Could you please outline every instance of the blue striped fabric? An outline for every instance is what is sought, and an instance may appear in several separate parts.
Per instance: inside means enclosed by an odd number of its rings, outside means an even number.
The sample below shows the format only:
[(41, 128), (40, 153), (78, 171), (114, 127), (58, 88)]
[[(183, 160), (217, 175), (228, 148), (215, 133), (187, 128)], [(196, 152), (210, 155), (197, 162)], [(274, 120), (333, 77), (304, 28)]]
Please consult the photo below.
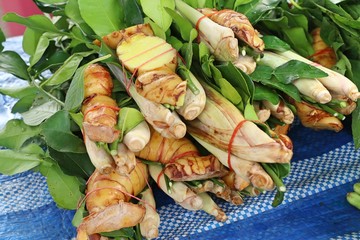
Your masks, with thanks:
[[(360, 151), (355, 151), (349, 127), (338, 133), (327, 131), (317, 132), (304, 128), (297, 122), (291, 130), (290, 135), (294, 144), (294, 156), (292, 163), (291, 173), (285, 180), (287, 191), (283, 204), (276, 208), (271, 207), (274, 192), (265, 193), (255, 198), (246, 198), (244, 204), (239, 206), (234, 206), (217, 199), (216, 201), (228, 216), (228, 220), (224, 223), (217, 222), (210, 216), (201, 211), (188, 211), (175, 204), (167, 196), (154, 186), (158, 208), (161, 218), (160, 235), (159, 239), (308, 239), (360, 239), (360, 211), (349, 205), (345, 199), (346, 193), (352, 189), (352, 185), (360, 179)], [(30, 171), (12, 176), (6, 176), (0, 175), (0, 239), (12, 239), (16, 240), (29, 239), (70, 239), (76, 236), (76, 230), (70, 223), (75, 211), (69, 211), (58, 209), (49, 194), (44, 177), (39, 174)], [(7, 118), (16, 117), (9, 113), (9, 108), (13, 103), (11, 99), (0, 95), (0, 129)], [(7, 49), (20, 49), (21, 38), (12, 38), (6, 45)], [(6, 74), (0, 74), (0, 85), (11, 85), (16, 81)], [(347, 127), (351, 122), (346, 122)]]

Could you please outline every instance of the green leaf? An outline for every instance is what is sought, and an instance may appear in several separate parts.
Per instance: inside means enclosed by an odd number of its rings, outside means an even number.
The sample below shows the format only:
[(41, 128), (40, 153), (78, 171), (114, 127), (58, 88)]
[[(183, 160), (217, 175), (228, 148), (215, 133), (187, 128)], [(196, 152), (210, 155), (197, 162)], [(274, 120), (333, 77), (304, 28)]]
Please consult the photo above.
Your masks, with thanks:
[(106, 61), (107, 59), (111, 59), (112, 54), (107, 54), (109, 55), (102, 56), (91, 61), (77, 69), (71, 83), (66, 95), (64, 109), (70, 111), (76, 111), (81, 105), (84, 98), (84, 73), (86, 68), (90, 65), (97, 62), (102, 61)]
[(172, 18), (178, 31), (180, 32), (182, 38), (186, 41), (190, 41), (194, 40), (197, 36), (197, 34), (194, 36), (192, 36), (191, 31), (194, 29), (191, 23), (188, 19), (183, 17), (175, 11), (174, 10), (169, 8), (165, 8), (167, 12)]
[(249, 77), (249, 76), (242, 72), (237, 68), (230, 62), (225, 63), (217, 66), (224, 78), (228, 80), (234, 88), (238, 91), (242, 98), (244, 102), (244, 103), (251, 102), (252, 100), (253, 95), (254, 91), (254, 85), (252, 81)]
[(132, 239), (135, 233), (133, 228), (132, 227), (129, 227), (118, 230), (109, 232), (107, 232), (101, 233), (102, 236), (116, 238), (116, 237), (123, 238), (128, 238)]
[(6, 40), (6, 37), (4, 33), (0, 27), (0, 52), (2, 52), (4, 48), (3, 44)]
[(143, 19), (142, 12), (139, 5), (137, 0), (120, 0), (121, 5), (124, 13), (123, 14), (124, 16), (123, 21), (126, 27), (128, 27), (143, 23)]
[(85, 153), (86, 151), (83, 141), (78, 137), (73, 134), (70, 130), (71, 125), (69, 112), (64, 111), (59, 111), (45, 121), (41, 126), (42, 131), (41, 132), (44, 136), (47, 143), (50, 147), (58, 151), (63, 152), (81, 153)]
[(44, 154), (41, 148), (35, 144), (31, 144), (22, 149), (17, 151), (8, 149), (0, 150), (0, 174), (11, 175), (27, 171), (32, 169), (40, 165), (43, 161)]
[(253, 24), (254, 24), (271, 10), (275, 8), (281, 1), (282, 0), (254, 0), (245, 4), (239, 5), (234, 9), (237, 11), (242, 13), (248, 17), (249, 21)]
[(263, 42), (264, 40), (265, 45), (265, 49), (268, 50), (274, 50), (282, 52), (285, 51), (290, 50), (291, 48), (288, 44), (279, 38), (273, 35), (266, 35), (262, 37)]
[(22, 46), (25, 52), (26, 53), (31, 56), (32, 55), (35, 53), (37, 44), (39, 40), (42, 35), (42, 32), (37, 31), (27, 27), (23, 35), (23, 39)]
[[(281, 91), (291, 97), (296, 101), (301, 101), (300, 93), (299, 92), (297, 88), (292, 84), (285, 84), (281, 82), (280, 82), (274, 77), (269, 77), (271, 78), (260, 76), (262, 75), (257, 73), (256, 75), (251, 74), (252, 79), (256, 82), (259, 82), (271, 88), (273, 88)], [(263, 66), (267, 68), (263, 68), (262, 66), (263, 71), (269, 67), (265, 66)]]
[(352, 129), (352, 133), (355, 146), (356, 149), (359, 149), (360, 147), (360, 105), (357, 105), (356, 109), (352, 112), (352, 124), (351, 122)]
[(27, 71), (28, 66), (18, 53), (11, 51), (5, 51), (0, 53), (0, 71), (9, 73), (21, 79), (30, 81), (30, 77)]
[(30, 64), (31, 68), (33, 66), (41, 59), (45, 52), (48, 48), (50, 44), (50, 39), (46, 36), (48, 35), (44, 34), (39, 38), (39, 40), (37, 44), (36, 49), (34, 53), (30, 58)]
[(7, 122), (5, 126), (0, 132), (0, 146), (2, 146), (8, 148), (17, 150), (21, 148), (25, 141), (35, 136), (39, 135), (40, 131), (41, 131), (39, 127), (35, 127), (27, 126), (22, 120), (16, 119), (12, 119)]
[(94, 53), (93, 51), (89, 51), (89, 52), (76, 53), (70, 56), (56, 72), (47, 80), (42, 84), (48, 86), (59, 85), (70, 79), (74, 74), (75, 73), (84, 57), (86, 57)]
[(64, 33), (58, 29), (56, 27), (49, 18), (43, 15), (34, 15), (27, 17), (23, 17), (18, 15), (14, 13), (8, 13), (3, 16), (3, 20), (7, 22), (13, 22), (21, 24), (26, 26), (27, 27), (40, 32), (48, 32), (57, 33), (59, 34), (66, 35), (66, 33)]
[(172, 10), (175, 10), (175, 4), (174, 0), (151, 0), (153, 1), (145, 0), (140, 0), (141, 5), (144, 12), (147, 16), (151, 19), (165, 32), (168, 30), (172, 22), (172, 18), (167, 12), (165, 8), (168, 8)]
[(65, 104), (64, 109), (70, 111), (78, 109), (81, 105), (84, 98), (84, 73), (86, 66), (87, 65), (84, 65), (76, 70), (75, 74), (72, 80), (65, 99)]
[(151, 28), (153, 31), (155, 36), (159, 37), (163, 39), (166, 39), (166, 34), (164, 30), (158, 25), (148, 17), (145, 17), (144, 19), (144, 23), (146, 23), (150, 24)]
[(250, 74), (250, 77), (256, 81), (268, 80), (272, 78), (273, 69), (269, 66), (265, 65), (257, 65), (257, 66), (254, 72)]
[(279, 95), (278, 94), (275, 90), (261, 84), (256, 84), (255, 87), (254, 100), (260, 101), (265, 100), (269, 101), (270, 102), (275, 105), (279, 103), (280, 99)]
[(63, 51), (56, 51), (56, 52), (52, 54), (46, 58), (46, 61), (42, 61), (41, 63), (37, 63), (36, 65), (32, 67), (32, 71), (33, 70), (40, 73), (46, 71), (44, 70), (49, 70), (54, 71), (63, 65), (64, 63), (70, 56), (69, 54)]
[(283, 64), (275, 69), (274, 70), (274, 76), (281, 82), (285, 84), (288, 84), (297, 79), (302, 78), (320, 78), (328, 76), (329, 75), (318, 68), (315, 67), (298, 60), (291, 60)]
[(57, 162), (65, 174), (73, 176), (76, 176), (85, 179), (85, 180), (89, 178), (94, 171), (95, 169), (89, 158), (88, 154), (86, 153), (81, 153), (61, 152), (57, 151), (51, 148), (49, 148), (49, 153), (52, 158)]
[(85, 201), (83, 201), (81, 205), (77, 209), (75, 213), (71, 223), (72, 223), (73, 226), (77, 227), (82, 223), (83, 219), (86, 215), (87, 211), (85, 209)]
[(94, 33), (92, 29), (90, 27), (84, 20), (81, 15), (79, 7), (78, 0), (68, 0), (64, 10), (65, 10), (65, 14), (72, 20), (88, 35), (93, 35)]
[(10, 97), (19, 99), (29, 95), (33, 96), (34, 95), (38, 92), (38, 89), (34, 86), (20, 86), (22, 87), (1, 88), (0, 86), (0, 93), (4, 95), (10, 96)]
[(53, 163), (51, 167), (45, 166), (43, 163), (40, 167), (40, 171), (46, 178), (47, 183), (49, 191), (54, 200), (58, 207), (73, 210), (77, 208), (77, 205), (82, 196), (80, 189), (81, 184), (77, 177), (66, 175), (61, 169), (57, 163), (52, 160), (48, 159), (49, 162)]
[(79, 7), (81, 16), (85, 21), (93, 30), (97, 35), (101, 37), (113, 32), (124, 28), (125, 26), (121, 20), (124, 17), (121, 15), (123, 12), (120, 5), (118, 0), (109, 0), (105, 1), (91, 0), (78, 0)]
[(267, 165), (274, 171), (279, 178), (284, 178), (288, 176), (290, 172), (290, 164), (286, 163), (285, 164), (275, 163), (268, 163)]
[(24, 112), (21, 113), (24, 123), (30, 126), (36, 126), (42, 123), (42, 122), (50, 117), (60, 110), (61, 108), (60, 104), (53, 100), (50, 100), (40, 105), (32, 107), (28, 111)]
[(283, 29), (284, 39), (285, 41), (289, 43), (294, 50), (301, 55), (305, 57), (311, 56), (314, 52), (311, 42), (309, 41), (307, 37), (307, 33), (303, 28), (299, 27), (292, 27), (294, 28)]
[(34, 95), (30, 94), (25, 96), (24, 96), (15, 103), (11, 110), (12, 113), (20, 113), (28, 111), (32, 106), (35, 100), (37, 95)]
[(242, 97), (234, 86), (229, 83), (225, 78), (221, 78), (217, 83), (217, 84), (220, 89), (220, 93), (226, 98), (230, 101), (242, 111), (244, 111), (243, 101)]

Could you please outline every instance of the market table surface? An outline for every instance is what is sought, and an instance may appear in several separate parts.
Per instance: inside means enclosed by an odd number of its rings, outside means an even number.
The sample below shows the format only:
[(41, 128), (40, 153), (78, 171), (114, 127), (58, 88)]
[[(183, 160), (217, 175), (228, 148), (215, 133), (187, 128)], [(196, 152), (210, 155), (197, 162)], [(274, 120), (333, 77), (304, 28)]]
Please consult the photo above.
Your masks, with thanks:
[[(346, 200), (346, 193), (352, 191), (352, 185), (360, 180), (360, 150), (355, 150), (350, 129), (351, 121), (347, 119), (343, 130), (338, 133), (327, 131), (315, 131), (303, 127), (296, 121), (293, 125), (289, 135), (294, 145), (294, 155), (291, 166), (291, 173), (285, 180), (287, 191), (283, 203), (276, 208), (270, 207), (275, 192), (269, 192), (254, 198), (245, 198), (244, 204), (236, 207), (220, 200), (216, 200), (228, 216), (228, 220), (223, 223), (216, 222), (212, 217), (201, 211), (188, 211), (177, 205), (155, 186), (154, 190), (161, 219), (159, 239), (314, 239), (360, 239), (360, 211), (350, 205)], [(0, 239), (70, 239), (76, 236), (76, 230), (71, 223), (74, 212), (57, 208), (48, 191), (45, 178), (37, 172), (30, 171), (12, 176), (0, 175)], [(0, 94), (0, 129), (4, 126), (7, 120), (18, 116), (10, 113), (10, 108), (14, 104), (14, 100)], [(26, 60), (26, 56), (21, 49), (21, 37), (9, 38), (5, 44), (5, 49), (18, 51)], [(0, 73), (0, 86), (14, 86), (22, 83), (7, 73)]]

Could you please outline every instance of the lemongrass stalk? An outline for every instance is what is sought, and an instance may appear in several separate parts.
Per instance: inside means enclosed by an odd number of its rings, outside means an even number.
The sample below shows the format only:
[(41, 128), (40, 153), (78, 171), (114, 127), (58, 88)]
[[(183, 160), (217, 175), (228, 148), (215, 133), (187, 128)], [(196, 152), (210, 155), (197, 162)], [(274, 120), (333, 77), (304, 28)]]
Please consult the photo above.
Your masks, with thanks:
[(187, 121), (187, 129), (190, 134), (207, 142), (224, 151), (231, 150), (231, 153), (241, 159), (256, 162), (271, 162), (286, 163), (290, 161), (293, 153), (282, 141), (276, 141), (273, 139), (252, 122), (245, 119), (239, 110), (219, 93), (205, 84), (203, 84), (207, 96), (207, 100), (205, 108), (201, 114), (196, 119), (191, 121)]
[(349, 115), (355, 110), (357, 106), (356, 102), (355, 102), (348, 98), (344, 96), (333, 96), (333, 101), (328, 105), (330, 106), (336, 111), (344, 115)]
[(125, 144), (121, 143), (119, 143), (117, 149), (117, 154), (113, 156), (116, 166), (116, 172), (120, 174), (121, 175), (128, 175), (135, 168), (136, 164), (136, 158), (135, 153), (128, 149), (128, 148)]
[(238, 45), (238, 41), (235, 37), (234, 32), (230, 28), (224, 27), (214, 22), (204, 15), (195, 9), (180, 0), (175, 0), (176, 8), (180, 13), (190, 21), (193, 25), (197, 27), (198, 33), (199, 31), (200, 40), (206, 44), (214, 55), (217, 60), (222, 61), (234, 61), (237, 59), (239, 52)]
[(141, 193), (141, 198), (143, 201), (139, 203), (145, 206), (145, 215), (143, 219), (140, 223), (140, 227), (141, 235), (147, 239), (150, 239), (157, 238), (159, 233), (160, 217), (158, 213), (156, 211), (156, 204), (154, 196), (152, 190), (149, 188), (147, 189)]
[(240, 55), (239, 55), (238, 59), (232, 62), (234, 66), (238, 68), (247, 74), (250, 74), (254, 72), (256, 68), (257, 65), (255, 59), (251, 56), (247, 55), (243, 56), (242, 54)]
[(162, 167), (157, 165), (149, 165), (149, 171), (151, 176), (157, 183), (160, 188), (170, 197), (176, 202), (179, 203), (184, 203), (185, 206), (188, 206), (194, 209), (198, 210), (202, 208), (203, 204), (202, 199), (189, 188), (188, 186), (181, 182), (172, 182), (172, 184), (170, 187), (171, 191), (167, 191), (167, 185), (165, 180), (165, 176), (162, 171)]
[(192, 120), (196, 118), (203, 110), (205, 107), (206, 99), (206, 95), (204, 90), (200, 83), (194, 75), (189, 71), (188, 72), (188, 76), (193, 84), (197, 89), (198, 90), (195, 94), (190, 88), (187, 89), (183, 106), (182, 106), (176, 110), (177, 112), (187, 120)]
[(270, 176), (265, 172), (257, 162), (253, 162), (244, 160), (237, 157), (231, 154), (230, 157), (230, 161), (228, 158), (228, 153), (225, 151), (220, 149), (193, 135), (196, 141), (197, 141), (210, 152), (219, 159), (219, 160), (224, 166), (229, 167), (229, 162), (233, 171), (238, 175), (244, 179), (250, 182), (255, 186), (262, 189), (271, 190), (274, 188), (274, 183)]
[[(317, 79), (310, 79), (300, 78), (302, 79), (297, 79), (292, 82), (296, 87), (300, 93), (313, 99), (317, 102), (322, 103), (326, 103), (331, 101), (331, 95), (328, 89)], [(271, 67), (276, 68), (284, 64), (290, 60), (292, 60), (282, 55), (268, 51), (264, 51), (263, 59), (261, 57), (260, 63)]]
[(149, 142), (150, 138), (150, 129), (146, 121), (142, 121), (136, 126), (125, 134), (123, 139), (123, 143), (127, 146), (130, 151), (135, 152), (141, 151), (146, 145)]
[(293, 123), (295, 116), (294, 118), (294, 114), (290, 108), (286, 106), (283, 100), (280, 100), (278, 104), (272, 104), (270, 101), (264, 100), (262, 102), (265, 107), (270, 110), (272, 116), (276, 117), (278, 119), (286, 124), (289, 124)]
[(265, 122), (269, 119), (271, 115), (271, 111), (269, 109), (260, 107), (260, 102), (258, 101), (254, 101), (253, 104), (256, 114), (260, 122)]
[(360, 93), (356, 85), (349, 79), (343, 75), (330, 69), (320, 65), (320, 64), (313, 62), (299, 55), (292, 51), (285, 51), (278, 54), (284, 57), (290, 59), (295, 59), (316, 67), (328, 74), (328, 76), (320, 78), (317, 79), (331, 92), (338, 95), (344, 95), (350, 98), (351, 100), (356, 101), (360, 98)]
[[(194, 192), (198, 193), (212, 191), (210, 190), (214, 189), (215, 185), (213, 181), (209, 180), (204, 180), (204, 181), (198, 184), (192, 185), (191, 188)], [(196, 181), (192, 181), (190, 182), (194, 182)]]
[(225, 213), (213, 200), (207, 193), (201, 193), (197, 194), (199, 195), (203, 202), (203, 205), (202, 210), (211, 215), (214, 216), (217, 221), (225, 222), (227, 219), (227, 217)]
[(85, 146), (91, 162), (99, 172), (103, 174), (107, 174), (111, 172), (113, 169), (115, 164), (113, 159), (112, 157), (104, 148), (100, 147), (85, 134), (83, 134)]
[(253, 197), (259, 196), (260, 194), (264, 192), (264, 191), (252, 185), (250, 185), (247, 187), (242, 191), (241, 192), (242, 194)]
[(229, 172), (226, 176), (222, 177), (222, 179), (231, 189), (240, 191), (244, 189), (251, 184), (250, 181), (245, 179), (238, 175), (233, 171), (229, 171)]

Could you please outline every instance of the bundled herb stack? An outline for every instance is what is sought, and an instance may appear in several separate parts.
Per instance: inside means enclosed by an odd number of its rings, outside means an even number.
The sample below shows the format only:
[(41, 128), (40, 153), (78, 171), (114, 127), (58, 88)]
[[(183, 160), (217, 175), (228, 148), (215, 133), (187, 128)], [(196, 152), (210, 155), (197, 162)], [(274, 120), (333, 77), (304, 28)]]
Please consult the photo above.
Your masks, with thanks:
[[(31, 57), (28, 64), (15, 52), (3, 50), (0, 54), (0, 69), (24, 80), (26, 86), (15, 89), (0, 89), (1, 93), (19, 99), (11, 111), (19, 113), (22, 118), (10, 120), (0, 134), (0, 144), (7, 149), (0, 150), (2, 174), (11, 175), (29, 170), (39, 171), (46, 177), (50, 192), (59, 207), (78, 210), (72, 223), (78, 228), (78, 239), (86, 239), (95, 234), (113, 238), (123, 231), (138, 238), (157, 238), (160, 221), (152, 189), (155, 184), (182, 207), (191, 210), (202, 210), (221, 221), (227, 220), (226, 213), (214, 202), (214, 196), (236, 205), (242, 204), (245, 197), (254, 197), (265, 191), (277, 191), (272, 206), (282, 203), (286, 189), (283, 180), (290, 172), (290, 162), (293, 155), (292, 140), (286, 135), (296, 115), (306, 127), (341, 131), (344, 117), (353, 113), (353, 133), (355, 145), (359, 147), (359, 109), (356, 104), (360, 94), (354, 80), (360, 65), (359, 56), (345, 47), (349, 44), (360, 47), (347, 36), (359, 37), (359, 22), (354, 20), (357, 12), (345, 13), (352, 5), (323, 4), (306, 1), (301, 5), (288, 6), (285, 1), (270, 1), (265, 9), (261, 1), (242, 3), (235, 1), (189, 1), (173, 0), (157, 2), (143, 1), (110, 1), (100, 3), (94, 0), (43, 1), (34, 1), (46, 15), (36, 15), (25, 18), (12, 13), (5, 15), (3, 20), (22, 24), (27, 27), (23, 40), (24, 51)], [(330, 26), (338, 35), (329, 35), (317, 29)], [(312, 16), (314, 26), (309, 26), (307, 16)], [(312, 11), (314, 7), (321, 10), (321, 16)], [(314, 48), (309, 39), (315, 39)]]

